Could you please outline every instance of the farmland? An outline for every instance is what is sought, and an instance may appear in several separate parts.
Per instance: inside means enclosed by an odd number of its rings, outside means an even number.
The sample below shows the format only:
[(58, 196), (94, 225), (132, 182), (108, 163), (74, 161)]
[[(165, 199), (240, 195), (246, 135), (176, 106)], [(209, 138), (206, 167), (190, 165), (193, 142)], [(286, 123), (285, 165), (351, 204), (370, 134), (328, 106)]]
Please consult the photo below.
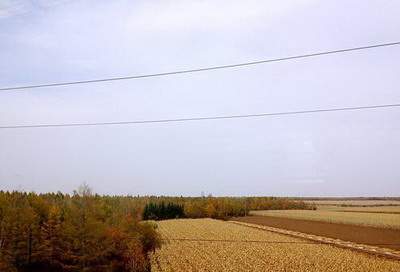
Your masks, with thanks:
[(390, 205), (392, 206), (361, 206), (363, 207), (357, 206), (347, 206), (327, 205), (317, 205), (317, 209), (320, 210), (336, 211), (347, 212), (356, 212), (377, 213), (385, 213), (400, 214), (400, 206)]
[(323, 222), (324, 221), (303, 220), (279, 217), (267, 216), (246, 216), (248, 217), (233, 218), (236, 221), (261, 225), (283, 229), (316, 235), (324, 237), (328, 237), (362, 244), (373, 245), (378, 245), (396, 250), (400, 250), (400, 230), (385, 228), (379, 228), (347, 224)]
[(314, 204), (319, 205), (325, 205), (346, 206), (361, 206), (359, 207), (366, 206), (390, 206), (388, 205), (396, 206), (400, 206), (400, 200), (387, 200), (383, 199), (373, 200), (368, 199), (364, 200), (359, 199), (345, 200), (330, 200), (324, 199), (322, 200), (305, 200), (305, 202)]
[(360, 200), (352, 203), (356, 206), (342, 206), (343, 201), (337, 201), (335, 205), (330, 202), (327, 204), (321, 204), (317, 205), (317, 210), (282, 210), (252, 211), (249, 213), (253, 216), (238, 218), (236, 220), (249, 223), (253, 223), (316, 235), (371, 245), (380, 245), (397, 250), (400, 250), (400, 206), (384, 206), (378, 205), (376, 201), (366, 200), (362, 201), (363, 205)]
[(373, 213), (357, 212), (346, 212), (326, 210), (318, 210), (314, 211), (306, 210), (273, 210), (269, 211), (253, 211), (249, 214), (256, 215), (287, 218), (296, 219), (318, 221), (329, 222), (334, 223), (351, 224), (356, 225), (377, 227), (395, 229), (400, 229), (400, 214)]
[(166, 241), (164, 245), (151, 256), (152, 271), (400, 271), (400, 262), (381, 258), (327, 245), (310, 243), (306, 243), (302, 240), (270, 232), (239, 225), (229, 222), (210, 219), (179, 219), (158, 222), (159, 230), (162, 236)]

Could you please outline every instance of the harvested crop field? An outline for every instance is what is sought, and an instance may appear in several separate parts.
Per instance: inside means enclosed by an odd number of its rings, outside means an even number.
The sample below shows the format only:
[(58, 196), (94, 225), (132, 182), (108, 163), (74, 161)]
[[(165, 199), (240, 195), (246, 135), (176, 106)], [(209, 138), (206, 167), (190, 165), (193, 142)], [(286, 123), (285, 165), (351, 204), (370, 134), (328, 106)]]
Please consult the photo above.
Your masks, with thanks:
[(346, 241), (351, 241), (357, 243), (371, 245), (375, 245), (379, 244), (381, 247), (390, 248), (397, 250), (400, 250), (400, 230), (370, 227), (336, 223), (322, 222), (316, 221), (274, 217), (266, 216), (249, 216), (245, 217), (234, 218), (237, 221), (262, 225), (279, 228), (317, 235), (327, 237), (339, 239)]
[(251, 211), (250, 214), (252, 215), (267, 216), (275, 217), (296, 219), (318, 221), (333, 223), (337, 223), (357, 225), (366, 226), (395, 229), (400, 229), (400, 214), (373, 213), (357, 212), (327, 211), (329, 210), (269, 210), (267, 211)]
[(400, 200), (307, 200), (304, 202), (308, 203), (312, 203), (318, 205), (327, 205), (346, 206), (387, 206), (389, 205), (400, 206)]
[(230, 222), (208, 219), (179, 219), (158, 222), (159, 230), (166, 241), (161, 250), (157, 250), (152, 256), (152, 271), (400, 271), (400, 261), (390, 260), (327, 245), (308, 242), (304, 240), (240, 225)]
[(381, 213), (396, 214), (400, 214), (400, 206), (368, 206), (364, 207), (352, 206), (344, 207), (333, 205), (317, 205), (317, 210), (337, 211), (348, 212), (354, 212), (375, 213)]

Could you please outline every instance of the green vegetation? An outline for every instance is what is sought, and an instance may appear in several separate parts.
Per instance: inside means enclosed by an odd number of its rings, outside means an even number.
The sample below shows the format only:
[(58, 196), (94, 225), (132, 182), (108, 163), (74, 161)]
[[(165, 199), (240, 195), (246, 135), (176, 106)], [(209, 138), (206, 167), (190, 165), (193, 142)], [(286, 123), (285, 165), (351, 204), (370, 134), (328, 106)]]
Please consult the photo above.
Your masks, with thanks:
[(180, 218), (184, 217), (184, 210), (183, 205), (176, 204), (172, 203), (168, 203), (166, 206), (164, 202), (160, 202), (162, 203), (150, 203), (145, 206), (142, 217), (143, 217), (143, 220), (160, 220), (169, 219)]

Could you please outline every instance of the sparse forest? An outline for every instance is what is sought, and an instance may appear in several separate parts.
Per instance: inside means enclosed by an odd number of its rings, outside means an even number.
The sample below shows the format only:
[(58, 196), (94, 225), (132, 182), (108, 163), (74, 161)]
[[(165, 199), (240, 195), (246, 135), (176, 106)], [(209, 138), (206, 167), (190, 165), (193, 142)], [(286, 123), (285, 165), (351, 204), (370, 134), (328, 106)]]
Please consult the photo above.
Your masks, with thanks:
[(191, 218), (211, 217), (223, 219), (234, 216), (241, 216), (247, 214), (249, 210), (286, 209), (313, 209), (312, 205), (301, 202), (295, 202), (287, 199), (267, 197), (176, 197), (102, 196), (95, 194), (86, 186), (81, 186), (73, 195), (58, 193), (39, 194), (20, 192), (0, 192), (0, 271), (4, 272), (29, 271), (56, 271), (65, 272), (85, 271), (89, 272), (116, 271), (120, 272), (129, 271), (150, 271), (149, 253), (160, 247), (162, 242), (155, 225), (148, 221), (141, 221), (149, 219), (155, 220), (186, 217)]

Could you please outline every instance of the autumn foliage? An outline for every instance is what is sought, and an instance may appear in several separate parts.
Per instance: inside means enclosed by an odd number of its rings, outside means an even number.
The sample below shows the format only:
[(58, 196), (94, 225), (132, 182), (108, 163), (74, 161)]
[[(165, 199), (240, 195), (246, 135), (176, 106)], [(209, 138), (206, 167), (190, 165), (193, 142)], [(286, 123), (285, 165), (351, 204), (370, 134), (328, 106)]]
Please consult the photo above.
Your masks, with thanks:
[(119, 197), (104, 197), (93, 195), (87, 189), (72, 195), (59, 194), (47, 194), (39, 195), (32, 193), (10, 192), (0, 192), (0, 271), (4, 272), (19, 271), (71, 271), (104, 272), (119, 271), (150, 271), (148, 254), (160, 246), (161, 240), (153, 225), (139, 222), (136, 209), (128, 202)]
[(38, 271), (45, 272), (49, 271), (68, 272), (117, 272), (150, 271), (149, 254), (161, 246), (161, 239), (155, 225), (141, 219), (152, 219), (156, 220), (172, 218), (196, 218), (207, 217), (224, 219), (230, 217), (247, 215), (250, 210), (289, 209), (309, 209), (313, 207), (303, 202), (281, 198), (265, 197), (177, 197), (155, 196), (102, 196), (94, 194), (85, 185), (71, 195), (59, 193), (42, 194), (18, 192), (0, 192), (0, 272)]
[(146, 200), (142, 215), (144, 219), (150, 219), (159, 220), (173, 218), (211, 218), (226, 219), (232, 217), (243, 216), (248, 215), (250, 210), (286, 210), (297, 209), (301, 210), (308, 209), (315, 209), (314, 205), (299, 201), (294, 201), (286, 198), (266, 197), (214, 197), (210, 195), (206, 197), (144, 197)]

